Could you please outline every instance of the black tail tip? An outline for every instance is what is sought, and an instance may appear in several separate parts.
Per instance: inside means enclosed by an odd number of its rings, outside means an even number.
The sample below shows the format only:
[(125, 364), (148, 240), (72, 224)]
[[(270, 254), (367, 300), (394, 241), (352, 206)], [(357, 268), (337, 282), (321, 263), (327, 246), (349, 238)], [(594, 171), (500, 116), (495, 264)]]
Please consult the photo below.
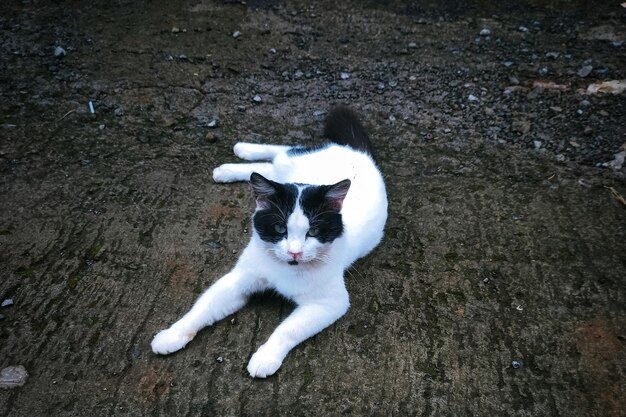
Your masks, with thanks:
[(373, 156), (372, 146), (368, 136), (355, 111), (343, 103), (332, 107), (325, 120), (324, 136), (331, 141), (338, 144), (352, 147), (353, 149), (365, 152)]

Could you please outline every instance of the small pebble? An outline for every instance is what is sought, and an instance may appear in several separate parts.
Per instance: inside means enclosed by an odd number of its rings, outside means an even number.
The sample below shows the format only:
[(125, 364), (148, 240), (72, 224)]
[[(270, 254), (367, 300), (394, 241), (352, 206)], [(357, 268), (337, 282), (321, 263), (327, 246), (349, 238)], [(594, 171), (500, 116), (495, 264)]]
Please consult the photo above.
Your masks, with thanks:
[(513, 214), (511, 217), (513, 221), (520, 221), (524, 220), (524, 216), (519, 214)]
[(616, 48), (619, 48), (623, 46), (623, 41), (619, 40), (616, 40), (612, 42), (612, 46)]
[(524, 26), (521, 26), (517, 29), (521, 32), (525, 33), (529, 31), (529, 29), (528, 28)]
[(223, 245), (219, 242), (211, 240), (206, 240), (201, 243), (201, 244), (209, 248), (210, 249), (218, 249), (223, 247)]
[(172, 33), (176, 33), (180, 32), (180, 29), (177, 27), (173, 27), (171, 30)]
[(511, 61), (506, 61), (502, 64), (506, 67), (511, 67), (514, 63)]
[(235, 31), (232, 33), (232, 37), (236, 39), (237, 38), (241, 36), (241, 32), (239, 31)]
[(547, 75), (549, 71), (547, 67), (543, 67), (539, 69), (538, 72), (541, 76), (543, 76)]
[(221, 356), (220, 356), (216, 358), (216, 360), (218, 363), (222, 363), (224, 360), (225, 359)]
[(217, 126), (217, 120), (213, 119), (212, 120), (208, 122), (207, 126), (211, 128), (213, 128)]
[(399, 83), (395, 80), (390, 80), (392, 81), (388, 81), (390, 82), (388, 83), (390, 87), (396, 87), (398, 84)]
[(610, 71), (609, 70), (607, 67), (600, 67), (595, 69), (595, 72), (599, 74), (606, 74)]
[(29, 375), (25, 368), (21, 365), (16, 366), (10, 366), (3, 368), (0, 372), (0, 388), (5, 389), (9, 389), (23, 386), (28, 378)]
[(509, 76), (508, 79), (511, 84), (515, 85), (519, 85), (520, 82), (518, 78), (514, 76)]
[(381, 83), (378, 83), (377, 88), (379, 90), (384, 90), (385, 88), (385, 84), (383, 82), (379, 82)]
[(131, 353), (134, 358), (139, 358), (141, 356), (141, 352), (137, 345), (132, 348), (132, 349)]
[(340, 77), (342, 80), (346, 80), (350, 78), (350, 74), (346, 72), (342, 72), (340, 73)]
[(106, 125), (104, 124), (100, 124), (99, 126), (99, 130), (104, 130), (106, 127)]
[(471, 94), (468, 96), (468, 100), (471, 102), (475, 102), (479, 101), (479, 98)]
[(562, 162), (564, 162), (566, 158), (565, 155), (561, 154), (560, 154), (556, 155), (556, 157), (557, 161)]
[(536, 149), (540, 149), (542, 145), (542, 142), (537, 140), (533, 141), (534, 148)]
[(5, 307), (12, 306), (14, 303), (13, 299), (9, 298), (8, 298), (4, 300), (3, 301), (1, 304), (2, 307)]
[(93, 107), (93, 102), (91, 101), (88, 102), (90, 112), (93, 114), (95, 113), (94, 106)]
[(583, 66), (577, 73), (578, 76), (583, 78), (586, 77), (592, 72), (593, 68), (591, 65), (585, 65), (587, 66)]
[(517, 369), (521, 367), (521, 363), (515, 360), (514, 359), (511, 363), (511, 366), (515, 369)]
[(278, 51), (274, 48), (271, 48), (270, 51), (272, 54), (276, 54), (277, 52)]
[(327, 113), (326, 112), (325, 110), (317, 110), (313, 112), (313, 116), (316, 117), (320, 117)]
[(58, 46), (57, 46), (54, 51), (54, 56), (57, 57), (61, 57), (66, 55), (68, 53), (62, 47)]
[(488, 28), (484, 28), (479, 32), (480, 36), (488, 36), (492, 33), (491, 32)]
[(416, 49), (417, 47), (417, 46), (416, 42), (412, 42), (408, 43), (407, 47), (410, 49)]
[(560, 54), (557, 52), (547, 52), (546, 55), (546, 57), (554, 59), (558, 58)]
[(262, 98), (258, 95), (256, 95), (253, 97), (253, 101), (257, 103), (261, 103), (262, 102)]
[(449, 128), (444, 128), (444, 133), (450, 133), (451, 131), (451, 129)]

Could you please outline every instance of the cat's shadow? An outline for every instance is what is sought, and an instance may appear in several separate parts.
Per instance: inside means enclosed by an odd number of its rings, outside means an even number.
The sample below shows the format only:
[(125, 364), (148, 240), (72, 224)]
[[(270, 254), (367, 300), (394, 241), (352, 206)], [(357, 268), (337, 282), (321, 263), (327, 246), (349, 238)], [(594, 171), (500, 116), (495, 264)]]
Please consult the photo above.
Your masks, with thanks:
[(272, 289), (252, 294), (244, 308), (245, 309), (257, 311), (259, 309), (263, 309), (276, 310), (280, 311), (280, 316), (281, 320), (292, 312), (297, 306), (293, 301), (281, 295)]

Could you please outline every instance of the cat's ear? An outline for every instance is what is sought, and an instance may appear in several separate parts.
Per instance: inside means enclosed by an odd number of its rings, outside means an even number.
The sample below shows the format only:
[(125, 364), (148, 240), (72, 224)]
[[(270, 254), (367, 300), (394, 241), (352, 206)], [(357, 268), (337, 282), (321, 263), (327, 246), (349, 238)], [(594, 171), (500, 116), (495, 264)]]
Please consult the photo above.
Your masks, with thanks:
[(268, 198), (276, 193), (276, 189), (274, 183), (256, 172), (252, 172), (250, 179), (250, 183), (256, 197), (257, 209), (264, 209), (269, 208), (270, 204)]
[(342, 209), (343, 202), (349, 190), (351, 183), (350, 179), (345, 179), (333, 185), (329, 186), (326, 192), (326, 199), (332, 206), (338, 210)]

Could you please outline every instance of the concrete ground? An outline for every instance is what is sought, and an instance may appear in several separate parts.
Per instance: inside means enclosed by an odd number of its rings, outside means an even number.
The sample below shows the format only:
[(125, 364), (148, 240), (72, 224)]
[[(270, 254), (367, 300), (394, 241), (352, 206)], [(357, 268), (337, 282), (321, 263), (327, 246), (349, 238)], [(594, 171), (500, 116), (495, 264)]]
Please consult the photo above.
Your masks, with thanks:
[[(626, 194), (625, 169), (613, 158), (625, 141), (625, 94), (585, 94), (589, 84), (626, 79), (624, 35), (625, 11), (617, 2), (533, 1), (489, 3), (466, 1), (303, 2), (186, 0), (61, 2), (8, 0), (0, 5), (0, 297), (14, 304), (0, 308), (0, 368), (23, 364), (30, 376), (24, 386), (0, 391), (0, 415), (13, 416), (430, 416), (624, 416), (626, 206), (618, 197)], [(346, 274), (352, 309), (333, 326), (294, 349), (276, 375), (266, 380), (251, 380), (244, 369), (249, 358), (293, 306), (272, 296), (255, 297), (245, 309), (200, 333), (182, 352), (161, 358), (150, 352), (150, 338), (185, 312), (202, 290), (231, 268), (248, 239), (253, 200), (247, 184), (213, 184), (210, 171), (221, 163), (235, 161), (231, 146), (239, 140), (307, 145), (320, 139), (323, 113), (334, 103), (347, 103), (358, 111), (371, 135), (388, 188), (390, 215), (383, 244)]]

